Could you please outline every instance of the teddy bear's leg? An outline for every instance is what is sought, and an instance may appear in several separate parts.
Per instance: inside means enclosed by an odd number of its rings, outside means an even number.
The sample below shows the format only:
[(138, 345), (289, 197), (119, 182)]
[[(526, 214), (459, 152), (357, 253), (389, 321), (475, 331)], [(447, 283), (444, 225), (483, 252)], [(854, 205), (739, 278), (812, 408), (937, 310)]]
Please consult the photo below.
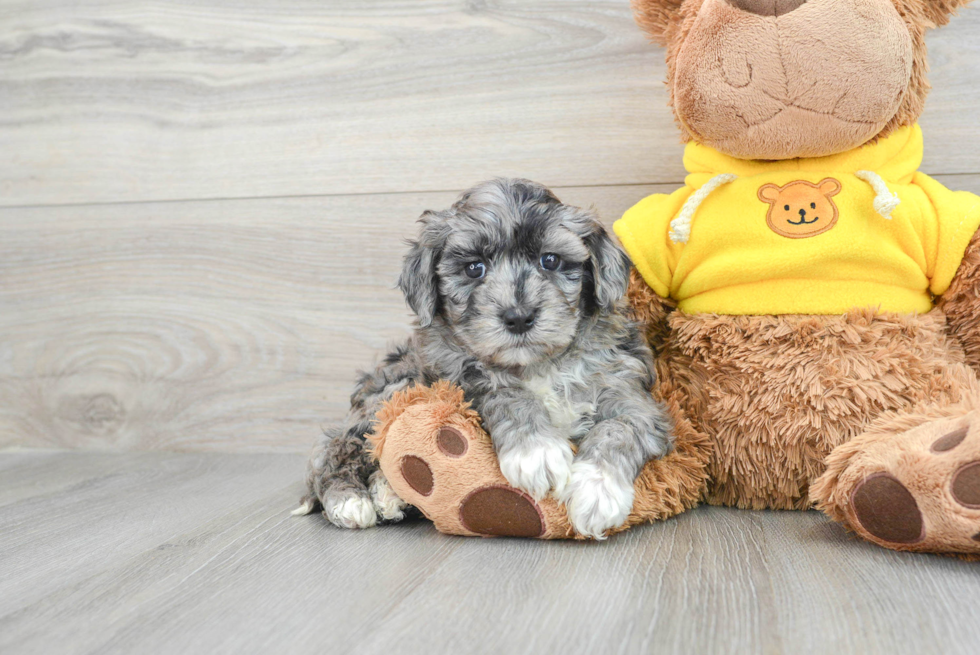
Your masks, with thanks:
[(464, 402), (462, 390), (446, 383), (438, 383), (430, 387), (416, 387), (396, 394), (379, 414), (377, 427), (369, 439), (385, 480), (377, 480), (380, 489), (387, 485), (403, 501), (415, 506), (443, 533), (473, 536), (512, 536), (542, 538), (567, 538), (573, 536), (563, 507), (552, 497), (537, 502), (527, 494), (510, 486), (500, 471), (490, 437), (480, 427), (479, 416)]
[[(481, 429), (478, 416), (463, 400), (462, 391), (444, 382), (430, 387), (417, 387), (396, 394), (379, 415), (375, 432), (368, 436), (386, 483), (400, 499), (419, 509), (443, 533), (473, 536), (517, 536), (549, 539), (580, 538), (571, 527), (564, 507), (552, 497), (539, 501), (510, 486), (500, 471), (490, 437)], [(698, 503), (706, 488), (710, 443), (682, 415), (677, 402), (671, 399), (666, 404), (675, 425), (675, 449), (662, 459), (649, 462), (636, 480), (634, 508), (626, 523), (609, 534), (640, 523), (668, 518)]]
[[(811, 487), (811, 498), (820, 509), (864, 538), (890, 549), (945, 553), (980, 554), (980, 387), (974, 378), (965, 385), (960, 402), (953, 405), (925, 405), (913, 412), (888, 414), (878, 419), (862, 434), (832, 451), (826, 461), (827, 470)], [(961, 374), (973, 376), (966, 366), (955, 366)]]

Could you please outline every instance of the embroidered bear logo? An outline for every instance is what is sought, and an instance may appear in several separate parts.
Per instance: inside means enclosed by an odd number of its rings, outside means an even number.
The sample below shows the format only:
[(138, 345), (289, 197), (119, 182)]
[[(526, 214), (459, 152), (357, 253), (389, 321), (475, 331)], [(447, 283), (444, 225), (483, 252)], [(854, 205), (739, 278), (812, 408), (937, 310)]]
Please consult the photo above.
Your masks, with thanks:
[(827, 232), (835, 226), (839, 217), (839, 211), (832, 198), (841, 191), (842, 185), (836, 178), (825, 178), (817, 184), (802, 180), (791, 182), (782, 187), (772, 184), (766, 184), (759, 189), (758, 196), (761, 201), (770, 205), (767, 216), (767, 224), (775, 233), (788, 238), (808, 238)]

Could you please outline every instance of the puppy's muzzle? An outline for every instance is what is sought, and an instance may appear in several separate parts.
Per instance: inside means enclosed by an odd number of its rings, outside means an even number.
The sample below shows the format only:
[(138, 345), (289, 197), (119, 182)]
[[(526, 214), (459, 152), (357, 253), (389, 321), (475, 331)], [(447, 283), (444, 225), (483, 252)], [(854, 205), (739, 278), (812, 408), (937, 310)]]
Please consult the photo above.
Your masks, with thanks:
[(506, 330), (512, 334), (519, 335), (527, 332), (533, 328), (537, 313), (536, 310), (529, 310), (513, 307), (504, 311), (501, 317)]

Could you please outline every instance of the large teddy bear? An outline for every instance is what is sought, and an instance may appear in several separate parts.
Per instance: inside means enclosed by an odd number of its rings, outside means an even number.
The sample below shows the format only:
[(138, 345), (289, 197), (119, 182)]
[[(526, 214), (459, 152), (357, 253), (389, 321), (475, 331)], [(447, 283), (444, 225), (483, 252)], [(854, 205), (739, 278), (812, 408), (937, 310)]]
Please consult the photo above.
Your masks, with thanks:
[[(676, 424), (676, 450), (646, 467), (637, 481), (634, 511), (626, 525), (666, 518), (702, 502), (746, 508), (820, 509), (864, 538), (892, 549), (952, 553), (980, 552), (980, 197), (950, 190), (918, 171), (924, 149), (918, 123), (927, 91), (924, 31), (946, 23), (964, 0), (634, 0), (639, 22), (666, 49), (671, 104), (685, 142), (686, 185), (672, 194), (646, 197), (617, 222), (614, 229), (635, 264), (629, 299), (657, 356), (658, 395), (667, 403)], [(509, 487), (498, 469), (489, 439), (457, 389), (443, 384), (399, 393), (382, 413), (371, 442), (394, 491), (452, 534), (575, 537), (558, 502), (533, 500)]]

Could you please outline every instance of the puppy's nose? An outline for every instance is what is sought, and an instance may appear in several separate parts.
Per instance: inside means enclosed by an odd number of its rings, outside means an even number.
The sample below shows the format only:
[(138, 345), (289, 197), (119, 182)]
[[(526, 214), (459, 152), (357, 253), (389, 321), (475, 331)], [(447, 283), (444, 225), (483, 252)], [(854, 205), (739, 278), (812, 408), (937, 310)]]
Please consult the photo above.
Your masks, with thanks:
[(801, 218), (805, 218), (806, 216), (806, 210), (804, 209), (800, 209), (799, 212)]
[(728, 3), (737, 8), (757, 15), (778, 17), (791, 12), (803, 5), (808, 0), (727, 0)]
[(522, 334), (528, 331), (533, 327), (536, 316), (536, 312), (532, 310), (526, 310), (515, 308), (511, 308), (502, 313), (502, 319), (508, 332), (517, 335)]

